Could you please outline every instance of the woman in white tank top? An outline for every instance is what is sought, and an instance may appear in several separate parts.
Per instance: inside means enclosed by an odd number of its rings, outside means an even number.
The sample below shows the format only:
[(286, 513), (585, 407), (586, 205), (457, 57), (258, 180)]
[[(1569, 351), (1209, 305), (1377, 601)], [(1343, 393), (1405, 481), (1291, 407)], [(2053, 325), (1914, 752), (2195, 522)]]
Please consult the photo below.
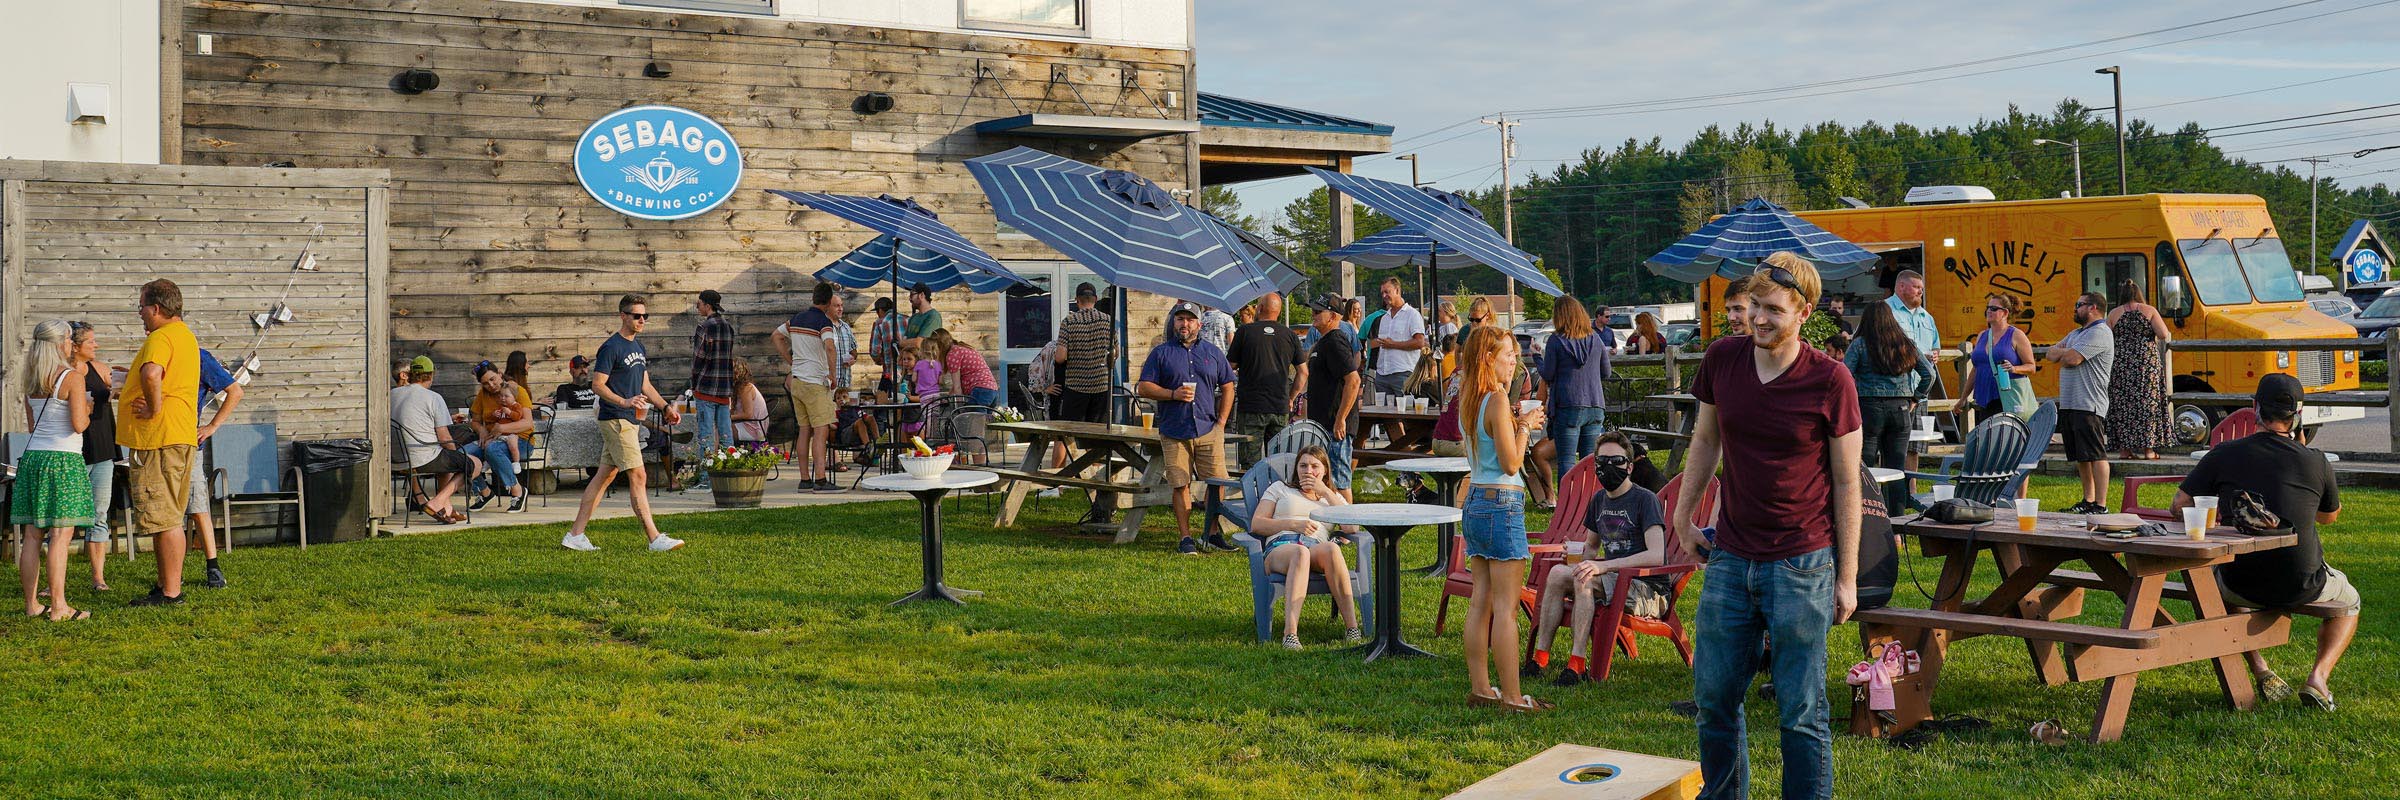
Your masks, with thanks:
[(1264, 543), (1265, 567), (1269, 572), (1286, 575), (1283, 647), (1294, 650), (1302, 648), (1298, 633), (1300, 611), (1307, 594), (1311, 570), (1323, 575), (1346, 627), (1346, 640), (1354, 644), (1365, 640), (1359, 624), (1354, 594), (1341, 546), (1331, 541), (1325, 524), (1310, 520), (1310, 513), (1323, 506), (1344, 505), (1348, 500), (1330, 484), (1330, 455), (1322, 446), (1310, 445), (1295, 454), (1291, 479), (1271, 485), (1256, 502), (1249, 528), (1250, 534)]
[[(67, 321), (54, 319), (37, 324), (17, 377), (30, 427), (26, 450), (16, 463), (9, 522), (20, 527), (18, 560), (28, 616), (45, 615), (52, 621), (89, 618), (89, 612), (68, 606), (65, 596), (67, 559), (76, 530), (94, 523), (92, 491), (82, 452), (82, 432), (89, 423), (91, 410), (83, 379), (70, 379), (72, 326)], [(54, 605), (46, 607), (39, 602), (41, 539), (35, 534), (46, 529), (48, 538), (47, 572)]]

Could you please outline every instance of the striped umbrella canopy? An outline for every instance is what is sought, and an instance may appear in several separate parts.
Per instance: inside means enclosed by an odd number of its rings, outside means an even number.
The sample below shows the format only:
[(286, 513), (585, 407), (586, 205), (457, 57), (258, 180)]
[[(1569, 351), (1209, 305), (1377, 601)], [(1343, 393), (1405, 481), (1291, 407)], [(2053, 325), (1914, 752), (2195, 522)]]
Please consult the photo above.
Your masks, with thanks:
[(1688, 283), (1698, 283), (1712, 275), (1734, 280), (1752, 274), (1763, 259), (1776, 252), (1790, 251), (1816, 265), (1823, 280), (1841, 280), (1864, 272), (1875, 264), (1878, 256), (1797, 216), (1765, 198), (1753, 198), (1725, 215), (1719, 216), (1643, 263), (1655, 274)]
[(844, 255), (813, 275), (818, 279), (851, 288), (863, 288), (887, 280), (900, 288), (921, 283), (934, 292), (943, 291), (962, 284), (979, 294), (1003, 291), (1013, 286), (1028, 285), (1022, 278), (1009, 271), (994, 273), (970, 266), (946, 255), (887, 234), (878, 237)]
[(1439, 269), (1456, 269), (1483, 265), (1479, 261), (1452, 248), (1441, 246), (1423, 233), (1401, 224), (1326, 252), (1326, 259), (1347, 261), (1370, 269), (1389, 269), (1437, 264)]
[(914, 201), (884, 195), (873, 198), (802, 191), (768, 190), (772, 194), (842, 218), (884, 234), (820, 271), (815, 277), (854, 289), (885, 279), (893, 280), (895, 288), (921, 281), (936, 291), (965, 283), (978, 293), (1029, 283), (939, 220), (935, 214)]
[(1201, 210), (1200, 213), (1223, 226), (1235, 236), (1239, 243), (1236, 251), (1268, 276), (1268, 281), (1275, 291), (1291, 294), (1307, 281), (1307, 277), (1280, 255), (1276, 246), (1257, 234)]
[(1510, 245), (1456, 194), (1309, 167), (1305, 168), (1331, 186), (1421, 234), (1431, 241), (1516, 279), (1520, 283), (1555, 297), (1565, 294), (1542, 273), (1530, 255)]
[(1221, 309), (1237, 308), (1274, 287), (1266, 269), (1244, 254), (1247, 245), (1231, 226), (1175, 200), (1167, 191), (1135, 173), (1100, 168), (1030, 148), (1022, 147), (965, 161), (967, 167), (983, 187), (998, 219), (1044, 242), (1120, 287), (1205, 303)]

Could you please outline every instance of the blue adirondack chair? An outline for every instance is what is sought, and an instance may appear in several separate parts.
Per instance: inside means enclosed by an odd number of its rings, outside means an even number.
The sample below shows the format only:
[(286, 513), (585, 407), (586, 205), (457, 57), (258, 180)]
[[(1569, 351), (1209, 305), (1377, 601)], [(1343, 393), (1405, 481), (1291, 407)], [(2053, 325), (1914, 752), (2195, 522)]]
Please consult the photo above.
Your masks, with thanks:
[[(2058, 412), (2055, 400), (2040, 401), (2034, 416), (2025, 422), (2027, 437), (2024, 452), (2017, 465), (2015, 478), (2004, 488), (2000, 498), (2012, 498), (2020, 495), (2028, 475), (2040, 465), (2055, 431)], [(1946, 471), (1956, 464), (1962, 463), (1963, 455), (1952, 455), (1943, 457), (1940, 468)]]
[(1291, 424), (1276, 434), (1265, 446), (1264, 453), (1269, 457), (1281, 454), (1296, 453), (1311, 445), (1330, 448), (1330, 435), (1313, 421), (1303, 420)]
[[(1949, 484), (1955, 487), (1954, 496), (1994, 505), (2005, 496), (2013, 497), (2013, 493), (2004, 494), (2021, 476), (2019, 469), (2028, 448), (2029, 432), (2024, 421), (2012, 414), (2002, 414), (1980, 423), (1966, 438), (1963, 455), (1945, 458), (1939, 472), (1908, 472), (1909, 479), (1930, 481), (1935, 484)], [(1930, 506), (1933, 502), (1932, 494), (1927, 493), (1915, 496), (1921, 506)]]
[[(1289, 475), (1293, 458), (1291, 454), (1277, 454), (1252, 467), (1243, 475), (1241, 497), (1222, 500), (1228, 511), (1238, 510), (1243, 530), (1231, 538), (1248, 555), (1254, 610), (1255, 633), (1259, 642), (1269, 642), (1275, 602), (1284, 594), (1286, 575), (1267, 571), (1262, 542), (1247, 531), (1253, 499), (1263, 497), (1267, 489)], [(1373, 560), (1369, 555), (1373, 542), (1372, 535), (1362, 531), (1349, 535), (1358, 548), (1349, 561), (1353, 568), (1350, 574), (1362, 629), (1373, 630)], [(1309, 576), (1309, 595), (1330, 594), (1323, 575), (1312, 571)]]
[[(1229, 491), (1240, 490), (1244, 485), (1243, 479), (1204, 478), (1202, 482), (1206, 485), (1204, 504), (1207, 521), (1225, 520), (1234, 531), (1246, 531), (1250, 517), (1246, 503), (1230, 504), (1224, 499)], [(1290, 424), (1266, 443), (1265, 456), (1270, 460), (1277, 456), (1296, 454), (1310, 445), (1329, 447), (1331, 439), (1323, 428), (1312, 421), (1304, 420)], [(1284, 462), (1288, 471), (1289, 458)]]

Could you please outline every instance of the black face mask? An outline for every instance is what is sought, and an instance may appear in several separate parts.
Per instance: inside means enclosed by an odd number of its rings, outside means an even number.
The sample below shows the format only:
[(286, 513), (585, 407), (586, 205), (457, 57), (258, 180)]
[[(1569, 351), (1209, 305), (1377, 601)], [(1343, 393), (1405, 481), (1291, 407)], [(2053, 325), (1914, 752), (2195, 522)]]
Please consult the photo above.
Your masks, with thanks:
[(1630, 474), (1627, 466), (1610, 464), (1597, 464), (1596, 473), (1604, 488), (1613, 492), (1622, 486), (1629, 478)]

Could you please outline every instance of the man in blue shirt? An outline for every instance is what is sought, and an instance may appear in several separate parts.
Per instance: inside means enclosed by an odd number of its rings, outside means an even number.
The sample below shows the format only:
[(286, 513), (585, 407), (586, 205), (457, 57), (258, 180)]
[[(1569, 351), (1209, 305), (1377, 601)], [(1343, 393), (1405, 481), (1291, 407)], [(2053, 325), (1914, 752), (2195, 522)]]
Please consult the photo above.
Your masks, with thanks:
[(654, 552), (672, 551), (685, 543), (659, 532), (649, 505), (646, 470), (640, 450), (640, 424), (651, 408), (662, 408), (668, 427), (680, 422), (680, 412), (666, 403), (647, 376), (646, 349), (635, 339), (646, 327), (648, 317), (645, 297), (628, 293), (618, 302), (620, 329), (603, 342), (594, 357), (594, 390), (599, 397), (596, 414), (603, 444), (601, 462), (582, 495), (574, 521), (561, 543), (565, 548), (581, 551), (597, 550), (584, 532), (601, 498), (621, 470), (628, 475), (628, 497)]
[[(1190, 485), (1196, 468), (1204, 479), (1229, 477), (1224, 465), (1223, 423), (1231, 418), (1235, 380), (1230, 363), (1216, 346), (1200, 339), (1200, 312), (1189, 304), (1179, 304), (1170, 314), (1172, 337), (1151, 350), (1140, 373), (1137, 394), (1156, 403), (1155, 424), (1164, 442), (1164, 466), (1180, 535), (1178, 553), (1197, 556), (1201, 546), (1191, 533)], [(1236, 550), (1211, 524), (1206, 546), (1221, 551)]]
[(1925, 309), (1925, 280), (1916, 270), (1903, 270), (1896, 276), (1892, 294), (1885, 302), (1891, 309), (1900, 325), (1920, 351), (1930, 357), (1941, 348), (1942, 342), (1937, 324), (1930, 312)]

